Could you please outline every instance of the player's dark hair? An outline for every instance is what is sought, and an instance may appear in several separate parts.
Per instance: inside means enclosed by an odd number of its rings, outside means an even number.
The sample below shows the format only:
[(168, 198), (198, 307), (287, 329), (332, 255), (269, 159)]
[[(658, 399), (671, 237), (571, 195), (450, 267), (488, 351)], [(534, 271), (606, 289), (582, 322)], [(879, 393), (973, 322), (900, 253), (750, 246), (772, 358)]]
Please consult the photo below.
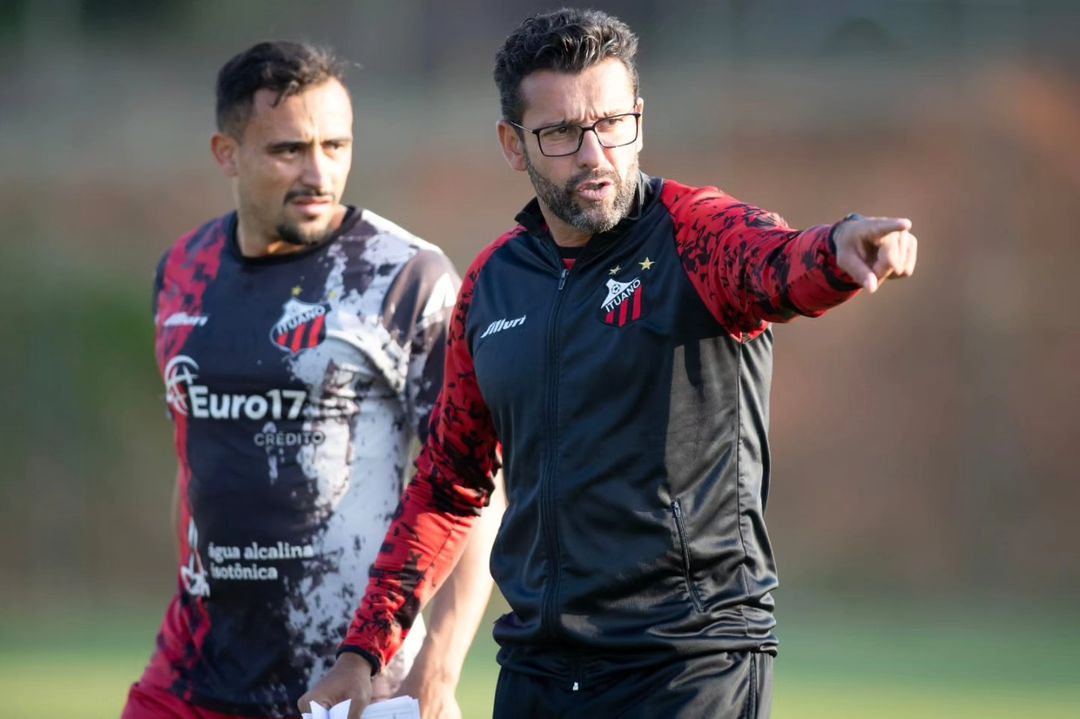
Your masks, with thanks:
[(535, 15), (527, 19), (508, 37), (496, 56), (494, 77), (500, 96), (501, 111), (504, 118), (519, 123), (525, 108), (520, 92), (520, 83), (528, 74), (543, 70), (574, 74), (580, 73), (611, 57), (620, 60), (630, 73), (633, 90), (636, 99), (639, 81), (635, 61), (638, 39), (626, 24), (617, 18), (597, 10), (564, 8), (556, 11)]
[(259, 43), (229, 60), (218, 73), (216, 89), (216, 119), (218, 131), (240, 138), (252, 112), (254, 94), (261, 89), (268, 89), (276, 93), (275, 106), (287, 97), (331, 79), (344, 83), (344, 65), (327, 49), (290, 41), (272, 41)]

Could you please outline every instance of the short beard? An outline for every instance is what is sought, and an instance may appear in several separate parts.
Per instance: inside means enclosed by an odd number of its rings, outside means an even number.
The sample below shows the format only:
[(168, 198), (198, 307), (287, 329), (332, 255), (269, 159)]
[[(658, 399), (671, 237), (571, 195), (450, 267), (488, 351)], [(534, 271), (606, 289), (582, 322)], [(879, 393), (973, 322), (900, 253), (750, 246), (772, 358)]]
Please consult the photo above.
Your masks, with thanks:
[[(538, 197), (559, 219), (580, 231), (594, 235), (611, 230), (629, 214), (635, 199), (639, 180), (638, 161), (636, 155), (624, 178), (620, 178), (614, 171), (584, 171), (573, 177), (562, 188), (539, 173), (526, 154), (526, 168)], [(585, 209), (575, 199), (575, 188), (584, 181), (610, 179), (617, 190), (611, 208), (598, 207)]]
[(306, 232), (295, 226), (282, 223), (274, 228), (279, 238), (286, 243), (292, 245), (305, 247), (319, 245), (325, 242), (332, 235), (335, 230), (329, 228), (307, 231)]
[[(336, 229), (331, 221), (326, 228), (304, 231), (298, 226), (280, 222), (275, 229), (279, 238), (288, 244), (301, 247), (319, 245), (326, 241)], [(287, 193), (284, 199), (285, 204), (299, 197), (320, 197), (330, 199), (329, 193), (321, 193), (312, 189), (306, 188), (299, 190), (294, 190)]]

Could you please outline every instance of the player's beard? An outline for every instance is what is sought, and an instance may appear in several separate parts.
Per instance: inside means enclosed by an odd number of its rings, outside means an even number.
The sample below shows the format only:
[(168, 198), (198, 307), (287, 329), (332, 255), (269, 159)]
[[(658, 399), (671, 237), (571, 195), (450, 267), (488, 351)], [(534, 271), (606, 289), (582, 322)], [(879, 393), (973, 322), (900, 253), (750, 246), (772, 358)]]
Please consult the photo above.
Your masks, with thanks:
[[(331, 218), (324, 227), (312, 227), (304, 228), (295, 223), (291, 223), (283, 219), (275, 228), (278, 237), (286, 243), (296, 246), (310, 246), (322, 244), (337, 230)], [(308, 196), (316, 197), (321, 196), (316, 193), (299, 191), (289, 192), (285, 199), (286, 204), (297, 197)]]
[(335, 230), (331, 227), (306, 229), (282, 222), (275, 229), (279, 238), (287, 243), (296, 246), (312, 246), (321, 244), (330, 238)]
[[(576, 229), (591, 234), (609, 231), (630, 213), (635, 197), (639, 178), (637, 155), (627, 169), (626, 176), (621, 178), (615, 171), (584, 171), (573, 177), (561, 187), (540, 174), (526, 154), (526, 167), (538, 198), (560, 219)], [(577, 199), (575, 190), (583, 181), (611, 180), (616, 189), (614, 199), (610, 206), (583, 207)]]

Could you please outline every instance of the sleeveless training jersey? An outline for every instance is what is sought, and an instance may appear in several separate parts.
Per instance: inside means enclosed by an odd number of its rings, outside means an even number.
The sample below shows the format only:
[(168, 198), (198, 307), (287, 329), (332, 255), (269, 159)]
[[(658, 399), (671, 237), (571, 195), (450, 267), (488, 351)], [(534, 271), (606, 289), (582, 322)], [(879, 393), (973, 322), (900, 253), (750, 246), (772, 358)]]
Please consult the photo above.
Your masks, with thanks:
[[(239, 715), (294, 715), (297, 698), (331, 666), (401, 494), (412, 438), (426, 435), (428, 416), (441, 385), (446, 326), (460, 280), (442, 251), (369, 211), (350, 208), (340, 230), (323, 245), (285, 256), (244, 258), (236, 247), (236, 213), (219, 218), (180, 239), (161, 261), (155, 283), (155, 348), (169, 412), (175, 424), (182, 540), (178, 591), (169, 608), (143, 682), (165, 687), (194, 704)], [(388, 677), (401, 681), (423, 638), (419, 638)]]

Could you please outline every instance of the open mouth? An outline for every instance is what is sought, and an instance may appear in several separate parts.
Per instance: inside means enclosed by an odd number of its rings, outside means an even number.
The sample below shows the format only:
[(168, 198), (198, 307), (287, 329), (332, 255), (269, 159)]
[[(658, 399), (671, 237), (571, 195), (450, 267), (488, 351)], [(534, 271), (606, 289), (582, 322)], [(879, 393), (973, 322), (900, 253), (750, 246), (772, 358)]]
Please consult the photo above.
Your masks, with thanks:
[(596, 201), (601, 200), (607, 195), (613, 186), (613, 184), (609, 179), (585, 181), (577, 185), (576, 192), (583, 198)]

